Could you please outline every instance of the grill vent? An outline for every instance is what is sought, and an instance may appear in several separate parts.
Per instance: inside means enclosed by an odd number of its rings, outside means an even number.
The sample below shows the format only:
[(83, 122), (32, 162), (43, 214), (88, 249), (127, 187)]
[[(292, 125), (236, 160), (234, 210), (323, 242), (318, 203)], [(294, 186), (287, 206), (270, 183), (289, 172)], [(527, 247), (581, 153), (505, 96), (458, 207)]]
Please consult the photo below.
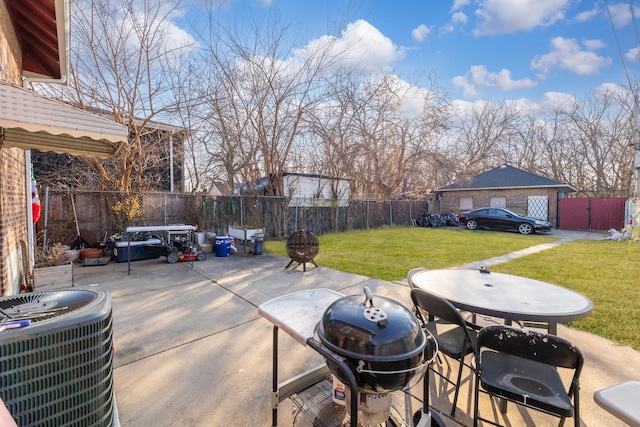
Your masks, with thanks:
[(34, 323), (25, 328), (8, 330), (0, 333), (0, 394), (7, 408), (19, 426), (110, 426), (114, 422), (112, 328), (111, 300), (107, 290), (102, 288), (81, 289), (29, 294), (26, 301), (24, 296), (0, 298), (0, 314), (13, 313), (4, 320), (15, 319), (15, 313), (19, 313), (19, 318), (29, 318), (29, 309), (33, 309)]

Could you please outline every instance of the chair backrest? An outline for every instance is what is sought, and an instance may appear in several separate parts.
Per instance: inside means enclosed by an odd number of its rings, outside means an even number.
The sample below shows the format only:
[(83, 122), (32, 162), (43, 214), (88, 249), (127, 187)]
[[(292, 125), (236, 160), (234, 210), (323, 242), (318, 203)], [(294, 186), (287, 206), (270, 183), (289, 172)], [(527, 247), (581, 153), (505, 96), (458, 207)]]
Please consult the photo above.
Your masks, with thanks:
[(407, 279), (409, 286), (413, 289), (418, 287), (415, 284), (412, 279), (414, 275), (418, 273), (423, 271), (427, 271), (428, 270), (424, 267), (418, 267), (409, 271), (407, 275)]
[[(432, 315), (451, 323), (456, 324), (466, 329), (466, 322), (458, 310), (447, 300), (418, 288), (415, 288), (410, 291), (411, 298), (416, 308), (420, 308), (427, 312), (431, 318)], [(426, 319), (423, 319), (418, 309), (415, 314), (426, 324)]]
[(582, 369), (583, 357), (579, 349), (568, 341), (560, 337), (542, 332), (502, 325), (492, 325), (481, 329), (478, 334), (477, 347), (479, 352), (484, 348), (526, 359), (533, 360), (553, 366), (565, 368), (575, 369), (577, 377)]

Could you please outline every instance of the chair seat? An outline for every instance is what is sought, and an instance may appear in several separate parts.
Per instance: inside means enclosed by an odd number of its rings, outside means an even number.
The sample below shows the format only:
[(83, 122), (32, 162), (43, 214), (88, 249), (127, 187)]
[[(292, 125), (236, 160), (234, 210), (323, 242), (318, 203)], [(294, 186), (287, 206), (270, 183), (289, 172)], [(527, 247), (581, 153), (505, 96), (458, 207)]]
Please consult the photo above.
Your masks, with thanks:
[(536, 408), (563, 417), (572, 417), (574, 412), (571, 400), (567, 394), (565, 387), (556, 369), (546, 364), (501, 353), (487, 351), (482, 354), (482, 368), (480, 374), (480, 382), (483, 388), (489, 392), (519, 403)]
[(455, 324), (441, 319), (427, 323), (426, 328), (436, 337), (440, 351), (453, 358), (460, 358), (474, 351), (477, 335), (468, 331), (473, 347), (468, 346), (465, 341), (465, 331), (457, 324)]
[[(450, 415), (454, 418), (461, 383), (463, 367), (467, 366), (473, 371), (475, 367), (465, 362), (465, 357), (470, 354), (475, 354), (475, 344), (477, 340), (477, 331), (469, 328), (460, 313), (449, 301), (415, 287), (410, 291), (411, 298), (414, 304), (415, 312), (423, 328), (433, 336), (428, 338), (435, 341), (438, 347), (438, 352), (458, 361), (458, 371), (455, 378), (449, 378), (448, 373), (438, 372), (433, 366), (429, 366), (428, 372), (432, 372), (455, 387)], [(410, 271), (408, 276), (409, 284), (413, 283), (412, 276), (425, 269), (418, 268)], [(424, 384), (429, 384), (428, 377)]]

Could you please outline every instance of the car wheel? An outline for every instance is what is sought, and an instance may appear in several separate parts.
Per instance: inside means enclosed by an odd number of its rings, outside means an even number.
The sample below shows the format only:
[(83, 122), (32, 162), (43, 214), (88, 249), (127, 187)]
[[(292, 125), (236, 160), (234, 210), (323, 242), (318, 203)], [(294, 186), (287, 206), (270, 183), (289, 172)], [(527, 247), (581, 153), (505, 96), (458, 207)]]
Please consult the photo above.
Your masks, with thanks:
[(533, 228), (530, 224), (526, 223), (519, 224), (518, 229), (518, 230), (521, 234), (526, 235), (530, 234), (533, 232)]
[(476, 230), (478, 227), (478, 225), (476, 221), (474, 220), (468, 220), (466, 223), (466, 225), (467, 229), (472, 230)]
[(167, 255), (167, 259), (169, 263), (174, 263), (178, 262), (179, 258), (179, 256), (177, 252), (172, 252)]

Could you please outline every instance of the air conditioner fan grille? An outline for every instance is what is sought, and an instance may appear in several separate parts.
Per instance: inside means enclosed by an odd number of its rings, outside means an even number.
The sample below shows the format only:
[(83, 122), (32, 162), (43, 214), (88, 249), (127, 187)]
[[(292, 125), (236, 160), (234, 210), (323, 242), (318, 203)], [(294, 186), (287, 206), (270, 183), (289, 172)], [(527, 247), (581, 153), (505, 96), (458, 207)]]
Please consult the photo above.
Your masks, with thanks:
[(57, 291), (21, 294), (0, 300), (0, 320), (30, 319), (32, 322), (37, 322), (73, 312), (84, 307), (95, 299), (96, 293), (86, 290), (59, 290)]
[[(0, 395), (12, 416), (20, 426), (72, 426), (77, 427), (94, 426), (99, 427), (112, 425), (114, 413), (113, 387), (112, 314), (109, 298), (104, 298), (109, 310), (99, 311), (97, 316), (85, 318), (70, 325), (66, 322), (53, 321), (13, 331), (28, 331), (32, 328), (45, 329), (36, 333), (26, 333), (17, 340), (0, 335)], [(6, 301), (0, 301), (1, 306)]]

